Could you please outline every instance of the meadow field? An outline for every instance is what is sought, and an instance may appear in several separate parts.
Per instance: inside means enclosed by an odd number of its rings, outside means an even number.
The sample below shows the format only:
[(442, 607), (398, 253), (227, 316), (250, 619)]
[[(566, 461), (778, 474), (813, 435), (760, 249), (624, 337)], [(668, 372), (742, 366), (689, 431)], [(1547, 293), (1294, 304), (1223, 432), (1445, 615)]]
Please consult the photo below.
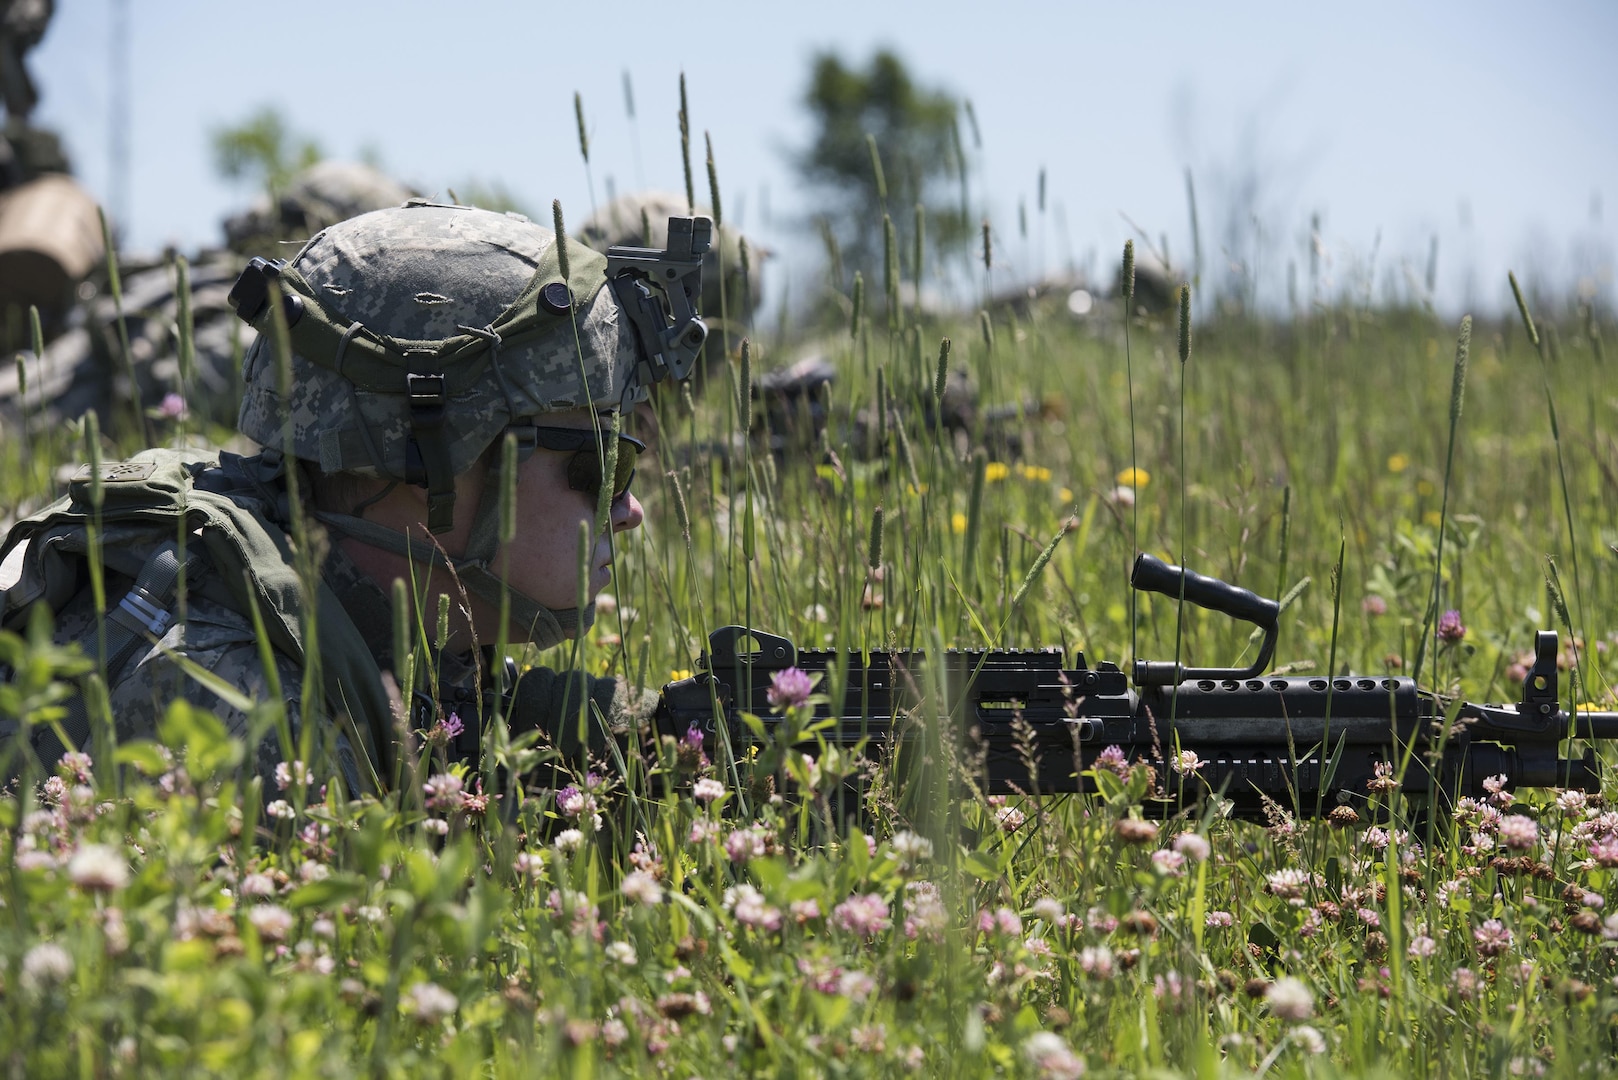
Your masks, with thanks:
[[(1231, 1076), (1586, 1076), (1618, 1068), (1618, 817), (1599, 794), (1505, 790), (1436, 821), (1424, 846), (1397, 792), (1376, 800), (1380, 820), (1235, 822), (1208, 809), (1148, 823), (1141, 772), (1096, 796), (986, 797), (955, 776), (950, 830), (925, 827), (880, 798), (859, 818), (836, 815), (828, 798), (853, 764), (833, 752), (793, 750), (770, 783), (753, 756), (668, 775), (617, 755), (560, 789), (490, 791), (425, 740), (415, 776), (387, 798), (345, 801), (329, 776), (288, 769), (281, 791), (242, 778), (242, 750), (211, 717), (177, 706), (167, 720), (173, 753), (135, 744), (0, 798), (0, 1068), (9, 1076)], [(1124, 664), (1135, 656), (1222, 665), (1253, 649), (1244, 623), (1129, 592), (1129, 564), (1139, 550), (1285, 601), (1276, 671), (1408, 675), (1472, 701), (1514, 701), (1536, 629), (1562, 633), (1566, 704), (1611, 709), (1618, 633), (1618, 396), (1609, 323), (1561, 301), (1464, 327), (1425, 308), (1328, 300), (1273, 317), (1125, 315), (1113, 300), (1076, 319), (1060, 298), (939, 316), (860, 297), (809, 330), (756, 333), (697, 384), (655, 396), (654, 454), (637, 479), (647, 523), (624, 540), (610, 593), (588, 638), (534, 659), (656, 686), (690, 672), (711, 628), (739, 622), (821, 647), (1062, 647)], [(836, 366), (824, 435), (790, 431), (776, 452), (760, 433), (771, 401), (740, 390), (812, 350)], [(87, 457), (82, 429), (0, 443), (0, 512), (18, 514), (60, 491), (58, 465)], [(0, 654), (20, 675), (0, 691), (0, 717), (46, 720), (52, 673), (73, 663), (40, 641), (5, 635)], [(933, 423), (942, 384), (965, 379), (979, 407), (958, 436)], [(103, 435), (98, 453), (112, 460), (138, 445)]]

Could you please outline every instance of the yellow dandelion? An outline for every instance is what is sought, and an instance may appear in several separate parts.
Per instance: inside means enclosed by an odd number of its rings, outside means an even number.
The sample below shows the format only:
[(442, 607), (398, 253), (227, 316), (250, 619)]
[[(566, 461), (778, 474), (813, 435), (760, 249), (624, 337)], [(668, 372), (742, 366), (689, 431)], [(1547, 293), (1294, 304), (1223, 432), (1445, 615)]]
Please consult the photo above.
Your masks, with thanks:
[(1442, 524), (1442, 516), (1439, 511), (1433, 510), (1428, 510), (1423, 517), (1424, 523), (1431, 527), (1436, 528)]
[(1434, 494), (1436, 489), (1432, 482), (1424, 479), (1419, 481), (1416, 486), (1416, 491), (1419, 496), (1430, 496)]
[(1063, 503), (1072, 503), (1074, 500), (1074, 492), (1069, 488), (1064, 486), (1059, 489), (1058, 494), (1058, 500)]
[(987, 462), (984, 475), (987, 482), (997, 482), (1005, 479), (1010, 473), (1009, 467), (1004, 463), (995, 461)]
[(815, 469), (816, 475), (823, 480), (832, 481), (837, 479), (837, 472), (833, 466), (826, 464), (816, 464)]
[(1019, 463), (1017, 467), (1018, 474), (1028, 480), (1039, 482), (1049, 482), (1053, 474), (1049, 468), (1041, 466), (1030, 466)]
[(1398, 474), (1404, 472), (1408, 467), (1410, 463), (1408, 456), (1402, 453), (1396, 453), (1389, 456), (1386, 464), (1387, 468), (1390, 473)]
[(956, 512), (952, 514), (951, 523), (952, 530), (956, 535), (964, 534), (967, 528), (967, 517), (964, 513)]
[(1114, 602), (1107, 607), (1106, 611), (1106, 615), (1109, 620), (1114, 623), (1123, 623), (1127, 618), (1128, 613), (1126, 608), (1120, 603)]
[(689, 678), (693, 675), (691, 669), (674, 669), (669, 672), (670, 681), (678, 681)]
[(1143, 488), (1149, 484), (1151, 479), (1150, 475), (1146, 470), (1135, 467), (1128, 467), (1117, 474), (1116, 481), (1119, 485), (1136, 489)]

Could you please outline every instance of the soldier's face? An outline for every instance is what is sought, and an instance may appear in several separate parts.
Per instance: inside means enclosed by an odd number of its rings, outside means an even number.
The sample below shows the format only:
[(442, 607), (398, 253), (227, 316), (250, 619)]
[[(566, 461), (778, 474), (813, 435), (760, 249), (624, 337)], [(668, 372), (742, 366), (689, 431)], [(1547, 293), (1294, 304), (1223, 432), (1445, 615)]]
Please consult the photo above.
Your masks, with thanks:
[[(576, 606), (578, 601), (580, 524), (594, 525), (596, 506), (594, 497), (570, 487), (566, 470), (572, 453), (537, 449), (519, 468), (517, 484), (517, 526), (514, 540), (491, 562), (491, 570), (500, 574), (509, 554), (508, 583), (513, 589), (548, 607), (559, 610)], [(610, 582), (613, 550), (610, 536), (605, 531), (592, 539), (588, 553), (591, 599)], [(612, 503), (611, 532), (621, 533), (638, 527), (644, 518), (641, 505), (631, 490)], [(544, 415), (545, 426), (592, 429), (592, 417), (587, 409)]]

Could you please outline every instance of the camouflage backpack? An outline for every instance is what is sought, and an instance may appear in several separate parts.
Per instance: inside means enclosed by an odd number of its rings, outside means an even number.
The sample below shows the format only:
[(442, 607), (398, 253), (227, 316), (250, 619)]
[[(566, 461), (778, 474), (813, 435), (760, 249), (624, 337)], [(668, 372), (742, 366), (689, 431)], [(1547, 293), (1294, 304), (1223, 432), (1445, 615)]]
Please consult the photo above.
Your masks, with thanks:
[[(79, 642), (88, 656), (101, 655), (103, 676), (112, 687), (127, 666), (173, 624), (178, 589), (183, 576), (188, 591), (247, 615), (256, 611), (274, 651), (302, 666), (308, 628), (286, 530), (280, 456), (272, 451), (246, 459), (235, 454), (153, 449), (121, 462), (102, 464), (98, 484), (87, 465), (71, 483), (68, 495), (12, 527), (0, 550), (0, 628), (24, 630), (35, 604), (57, 613), (87, 584), (93, 522), (104, 567), (135, 582), (121, 598), (110, 604), (104, 621)], [(392, 715), (377, 665), (365, 640), (328, 586), (320, 583), (315, 624), (327, 710), (380, 777), (391, 776)], [(41, 753), (46, 759), (85, 745), (92, 731), (83, 694), (71, 699), (62, 727), (70, 746), (58, 746), (54, 731), (40, 732)], [(17, 720), (0, 721), (0, 739), (16, 733)], [(349, 776), (350, 784), (375, 780)]]

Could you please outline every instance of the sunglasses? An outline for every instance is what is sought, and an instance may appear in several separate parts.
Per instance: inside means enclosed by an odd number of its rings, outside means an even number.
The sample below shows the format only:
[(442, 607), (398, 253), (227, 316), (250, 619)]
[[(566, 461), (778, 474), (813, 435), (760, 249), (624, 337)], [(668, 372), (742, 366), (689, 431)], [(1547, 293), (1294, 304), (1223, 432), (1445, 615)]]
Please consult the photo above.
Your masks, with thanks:
[[(599, 497), (603, 473), (603, 448), (594, 429), (535, 426), (521, 429), (522, 441), (529, 443), (528, 449), (539, 448), (559, 452), (572, 452), (565, 469), (570, 489), (587, 494), (593, 501)], [(622, 497), (628, 490), (636, 470), (636, 459), (646, 448), (645, 442), (620, 433), (615, 471), (612, 480), (612, 493), (615, 500)]]

